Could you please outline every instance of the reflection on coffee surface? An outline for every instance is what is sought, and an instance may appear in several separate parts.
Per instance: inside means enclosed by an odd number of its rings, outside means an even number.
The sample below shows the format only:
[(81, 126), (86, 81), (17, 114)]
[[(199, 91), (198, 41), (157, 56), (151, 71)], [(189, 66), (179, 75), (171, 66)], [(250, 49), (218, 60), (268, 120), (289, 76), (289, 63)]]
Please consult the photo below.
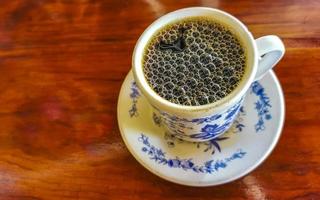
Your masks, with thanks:
[(205, 18), (193, 17), (167, 25), (155, 34), (146, 47), (144, 52), (143, 65), (144, 74), (147, 81), (153, 90), (159, 95), (169, 101), (176, 104), (194, 106), (203, 105), (214, 102), (225, 97), (233, 91), (239, 83), (244, 74), (246, 63), (245, 52), (238, 38), (226, 27), (214, 21)]

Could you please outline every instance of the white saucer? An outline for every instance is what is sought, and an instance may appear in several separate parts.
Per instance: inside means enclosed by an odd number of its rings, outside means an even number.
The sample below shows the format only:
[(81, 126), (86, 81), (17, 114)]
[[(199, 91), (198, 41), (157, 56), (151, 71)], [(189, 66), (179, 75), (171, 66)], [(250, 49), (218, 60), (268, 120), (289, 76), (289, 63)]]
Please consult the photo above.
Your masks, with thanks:
[(151, 107), (137, 88), (133, 79), (132, 71), (127, 76), (122, 86), (119, 97), (118, 104), (118, 122), (123, 140), (131, 153), (143, 166), (153, 173), (169, 181), (184, 185), (195, 186), (210, 186), (222, 184), (235, 180), (247, 174), (253, 170), (264, 161), (274, 148), (280, 136), (284, 120), (284, 100), (282, 91), (279, 83), (274, 73), (270, 72), (261, 80), (253, 84), (248, 93), (241, 111), (237, 119), (230, 130), (221, 136), (211, 141), (203, 143), (195, 143), (182, 141), (167, 134), (157, 123), (157, 117), (153, 115)]

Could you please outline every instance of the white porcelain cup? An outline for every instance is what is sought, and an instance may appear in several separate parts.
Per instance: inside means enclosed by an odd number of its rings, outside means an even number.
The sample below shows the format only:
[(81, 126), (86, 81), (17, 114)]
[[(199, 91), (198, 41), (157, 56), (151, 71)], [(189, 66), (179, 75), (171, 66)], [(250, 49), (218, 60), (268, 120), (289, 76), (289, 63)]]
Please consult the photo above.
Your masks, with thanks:
[[(236, 18), (225, 12), (217, 9), (202, 7), (192, 7), (175, 11), (167, 14), (161, 17), (151, 24), (143, 33), (137, 42), (133, 53), (132, 62), (132, 67), (135, 80), (139, 88), (152, 106), (153, 111), (158, 123), (162, 125), (164, 129), (175, 136), (184, 140), (193, 141), (204, 141), (212, 139), (222, 134), (230, 128), (242, 104), (244, 97), (250, 86), (253, 82), (261, 78), (283, 57), (285, 50), (283, 43), (278, 36), (270, 35), (259, 38), (255, 40), (245, 25)], [(198, 106), (187, 106), (172, 103), (161, 97), (150, 87), (144, 75), (142, 62), (145, 48), (149, 41), (157, 31), (167, 25), (193, 16), (203, 16), (213, 20), (225, 26), (238, 37), (244, 48), (246, 57), (246, 68), (243, 77), (236, 88), (229, 94), (225, 97), (215, 102), (209, 104)]]

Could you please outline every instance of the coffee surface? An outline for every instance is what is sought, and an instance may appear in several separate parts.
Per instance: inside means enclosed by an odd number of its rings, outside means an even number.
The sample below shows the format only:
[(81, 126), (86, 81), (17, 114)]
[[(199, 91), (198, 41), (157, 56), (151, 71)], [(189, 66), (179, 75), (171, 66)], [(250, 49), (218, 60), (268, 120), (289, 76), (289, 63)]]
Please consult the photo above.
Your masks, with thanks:
[(159, 95), (172, 103), (193, 106), (203, 105), (214, 102), (225, 97), (233, 91), (239, 83), (244, 74), (246, 61), (244, 49), (237, 38), (228, 28), (208, 19), (198, 18), (190, 18), (185, 20), (168, 25), (155, 34), (145, 49), (143, 63), (144, 74), (147, 81), (153, 90)]

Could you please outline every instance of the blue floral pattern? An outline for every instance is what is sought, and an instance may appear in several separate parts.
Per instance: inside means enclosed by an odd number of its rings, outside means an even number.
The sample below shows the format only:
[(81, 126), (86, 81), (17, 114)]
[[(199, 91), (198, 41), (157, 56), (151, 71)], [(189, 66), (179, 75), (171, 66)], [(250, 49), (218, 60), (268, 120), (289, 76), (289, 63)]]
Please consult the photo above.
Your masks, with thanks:
[[(205, 123), (209, 123), (222, 117), (222, 114), (216, 114), (211, 116), (200, 118), (196, 118), (191, 120), (184, 118), (180, 118), (176, 116), (168, 114), (168, 113), (161, 111), (155, 107), (154, 107), (163, 117), (167, 118), (171, 121), (179, 122), (183, 122), (194, 123), (198, 125), (201, 124)], [(237, 103), (237, 104), (230, 108), (227, 112), (228, 113), (226, 117), (226, 119), (231, 117), (234, 116), (241, 105), (242, 99)]]
[(217, 136), (226, 131), (232, 124), (233, 120), (238, 112), (239, 108), (240, 109), (243, 98), (240, 101), (228, 110), (226, 115), (224, 119), (225, 119), (225, 121), (222, 125), (216, 124), (207, 124), (203, 127), (201, 128), (201, 132), (199, 133), (190, 135), (190, 138), (200, 139), (204, 140), (216, 137)]
[(234, 120), (233, 125), (234, 129), (233, 132), (236, 133), (240, 132), (244, 129), (242, 128), (245, 128), (245, 125), (242, 123), (243, 119), (242, 117), (246, 115), (245, 110), (244, 112), (244, 108), (245, 107), (241, 106), (239, 112), (239, 113), (236, 119)]
[[(166, 141), (169, 148), (173, 148), (174, 147), (178, 144), (188, 143), (196, 145), (197, 149), (204, 147), (203, 153), (204, 152), (212, 151), (211, 152), (211, 154), (213, 154), (217, 151), (214, 150), (218, 150), (220, 152), (221, 152), (221, 148), (219, 142), (230, 138), (228, 137), (222, 137), (220, 136), (211, 140), (203, 142), (192, 142), (186, 141), (176, 137), (173, 135), (167, 132), (165, 132), (164, 136), (164, 140)], [(241, 106), (237, 117), (232, 126), (231, 130), (233, 133), (237, 133), (242, 132), (245, 127), (246, 126), (242, 123), (243, 119), (242, 117), (246, 115), (246, 113), (243, 106)], [(157, 124), (155, 120), (153, 121)]]
[(208, 117), (202, 118), (197, 118), (190, 121), (197, 124), (209, 123), (220, 118), (222, 115), (220, 114), (215, 114), (217, 115), (213, 115)]
[(131, 84), (131, 90), (130, 97), (132, 101), (132, 104), (130, 109), (129, 112), (130, 117), (137, 117), (138, 115), (137, 105), (138, 99), (141, 95), (139, 90), (135, 81), (134, 80)]
[[(174, 135), (169, 134), (169, 132), (165, 132), (165, 140), (169, 147), (173, 148), (179, 143), (193, 143), (197, 148), (206, 153), (214, 154), (222, 151), (221, 143), (230, 137), (217, 136), (231, 126), (231, 122), (234, 121), (233, 127), (231, 131), (235, 133), (241, 132), (245, 127), (242, 121), (242, 117), (246, 114), (242, 105), (241, 107), (242, 100), (236, 104), (224, 113), (214, 115), (206, 117), (193, 119), (179, 118), (158, 110), (153, 113), (152, 117), (155, 125), (160, 127), (165, 124), (176, 130)], [(148, 155), (148, 158), (159, 164), (165, 165), (171, 168), (179, 168), (186, 171), (192, 171), (196, 173), (206, 173), (210, 174), (226, 167), (233, 161), (237, 159), (241, 159), (248, 153), (240, 149), (233, 153), (228, 157), (221, 159), (209, 160), (199, 164), (195, 163), (192, 158), (168, 157), (162, 149), (152, 145), (147, 136), (141, 133), (137, 140), (142, 143), (141, 151)], [(258, 121), (255, 125), (256, 133), (265, 130), (265, 120), (270, 120), (272, 117), (270, 111), (271, 106), (270, 99), (267, 95), (262, 85), (258, 82), (254, 82), (251, 87), (251, 93), (257, 96), (258, 99), (255, 103), (255, 109), (258, 115)], [(137, 104), (141, 94), (137, 86), (136, 82), (132, 81), (131, 86), (130, 98), (132, 102), (129, 112), (130, 118), (139, 116)], [(200, 133), (191, 135), (191, 138), (198, 138), (205, 139), (214, 137), (216, 138), (203, 142), (188, 142), (179, 138), (183, 138), (185, 135), (184, 130), (192, 130), (195, 125), (200, 126)], [(216, 123), (215, 120), (222, 120), (223, 124)], [(239, 113), (238, 117), (234, 120), (237, 113)]]
[[(158, 113), (160, 113), (159, 115), (154, 112), (153, 115), (153, 120), (156, 125), (160, 127), (161, 126), (164, 124), (169, 128), (171, 132), (175, 134), (176, 136), (181, 138), (185, 137), (185, 130), (191, 130), (194, 128), (191, 126), (186, 126), (188, 125), (184, 122), (180, 120), (176, 120), (179, 119), (175, 116), (172, 116), (162, 111), (160, 111), (156, 109)], [(161, 114), (161, 118), (160, 116)], [(186, 118), (185, 120), (187, 120)]]
[[(192, 130), (194, 124), (197, 125), (210, 122), (219, 119), (223, 115), (219, 114), (213, 115), (208, 117), (200, 118), (196, 118), (191, 120), (184, 118), (180, 118), (176, 116), (172, 115), (169, 114), (156, 108), (154, 109), (158, 111), (158, 113), (162, 116), (158, 118), (162, 118), (162, 122), (167, 125), (167, 127), (171, 130), (172, 134), (173, 132), (176, 136), (185, 137), (184, 130), (187, 129)], [(191, 122), (190, 126), (186, 125)], [(155, 115), (157, 114), (152, 114)]]
[(177, 144), (186, 143), (194, 144), (198, 149), (203, 148), (203, 152), (206, 152), (211, 151), (212, 156), (216, 151), (217, 149), (220, 153), (221, 152), (221, 148), (219, 142), (225, 140), (229, 138), (230, 137), (218, 137), (208, 141), (204, 142), (189, 142), (176, 137), (167, 132), (164, 135), (164, 139), (165, 139), (169, 148), (172, 148), (176, 146)]
[(201, 133), (194, 134), (190, 135), (191, 138), (202, 139), (207, 139), (212, 138), (222, 133), (231, 125), (231, 121), (227, 121), (227, 122), (223, 124), (220, 126), (217, 124), (212, 124), (214, 125), (209, 124), (205, 125), (201, 130)]
[[(155, 109), (159, 115), (156, 119), (157, 114), (153, 114), (153, 120), (161, 118), (161, 122), (166, 125), (170, 132), (177, 137), (184, 139), (192, 139), (207, 140), (215, 137), (227, 130), (231, 126), (232, 122), (241, 106), (243, 98), (233, 106), (223, 113), (213, 115), (206, 117), (192, 119), (180, 118), (176, 116), (167, 113), (156, 108)], [(189, 130), (193, 130), (193, 132), (197, 132), (194, 134), (185, 134)], [(196, 127), (203, 124), (204, 126)], [(153, 121), (158, 125), (157, 122)], [(218, 121), (216, 120), (221, 119)], [(198, 129), (198, 131), (195, 130)]]
[(166, 157), (166, 153), (159, 148), (156, 147), (149, 142), (149, 138), (143, 134), (142, 133), (138, 139), (139, 143), (140, 141), (143, 145), (143, 146), (141, 150), (148, 155), (150, 159), (155, 161), (156, 163), (166, 165), (171, 168), (180, 168), (186, 171), (192, 171), (196, 173), (204, 173), (211, 174), (215, 172), (219, 171), (219, 169), (226, 168), (230, 162), (231, 162), (237, 159), (242, 159), (246, 154), (247, 153), (240, 149), (234, 153), (229, 157), (223, 159), (217, 160), (209, 160), (200, 165), (195, 164), (191, 158), (186, 159), (182, 159), (178, 157), (172, 158), (168, 158)]
[(272, 117), (270, 112), (269, 109), (270, 108), (272, 107), (270, 103), (270, 98), (266, 95), (265, 90), (262, 85), (258, 82), (257, 81), (253, 83), (251, 87), (251, 93), (253, 93), (260, 98), (255, 103), (255, 108), (257, 111), (258, 117), (258, 121), (255, 125), (255, 128), (256, 132), (259, 132), (264, 130), (265, 128), (265, 121), (263, 120), (270, 120)]
[[(204, 124), (204, 126), (200, 128), (200, 132), (187, 136), (192, 139), (199, 139), (204, 140), (216, 137), (230, 127), (233, 120), (238, 112), (238, 111), (242, 112), (243, 108), (241, 105), (242, 99), (238, 103), (231, 108), (225, 113), (212, 115), (212, 116), (205, 117), (192, 119), (180, 118), (178, 117), (159, 110), (155, 108), (161, 117), (154, 113), (153, 115), (153, 119), (156, 125), (160, 126), (164, 123), (174, 135), (181, 138), (186, 138), (185, 130), (193, 130), (195, 125), (199, 125)], [(255, 103), (255, 108), (257, 111), (258, 117), (258, 121), (255, 125), (256, 132), (262, 132), (265, 128), (265, 120), (270, 120), (272, 117), (269, 108), (271, 108), (270, 99), (265, 92), (265, 90), (262, 85), (258, 82), (254, 82), (251, 86), (251, 93), (255, 94), (259, 99)], [(138, 117), (138, 112), (137, 105), (138, 99), (141, 95), (136, 83), (134, 80), (131, 84), (131, 91), (130, 96), (132, 103), (129, 113), (130, 117)], [(241, 131), (245, 126), (237, 119), (233, 122), (236, 124), (236, 128)], [(223, 115), (225, 121), (223, 124), (215, 123), (211, 123), (221, 118)]]
[(235, 115), (238, 111), (241, 106), (242, 98), (239, 103), (234, 106), (227, 111), (228, 114), (227, 115), (225, 118), (225, 120), (229, 120), (235, 116)]

